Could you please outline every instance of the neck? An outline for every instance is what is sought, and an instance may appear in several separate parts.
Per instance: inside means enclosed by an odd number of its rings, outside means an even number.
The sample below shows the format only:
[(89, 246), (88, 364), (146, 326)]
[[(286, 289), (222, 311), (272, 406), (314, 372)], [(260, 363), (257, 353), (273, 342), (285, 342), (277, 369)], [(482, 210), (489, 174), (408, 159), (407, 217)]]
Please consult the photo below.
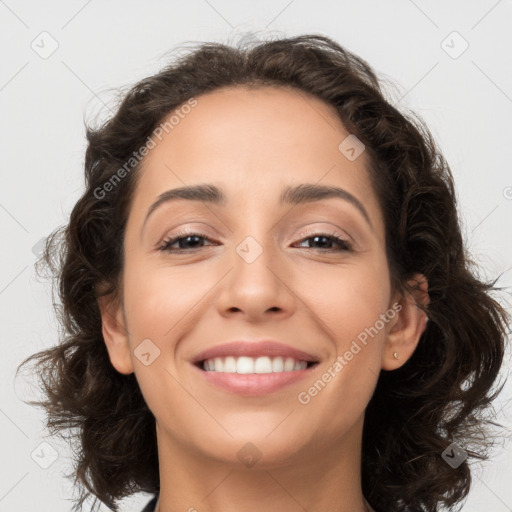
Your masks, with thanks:
[[(282, 461), (275, 460), (264, 463), (265, 457), (250, 467), (244, 467), (235, 457), (223, 461), (196, 451), (193, 446), (183, 445), (157, 426), (157, 434), (160, 476), (160, 493), (155, 512), (172, 512), (185, 510), (191, 512), (239, 512), (258, 512), (262, 510), (279, 510), (283, 512), (295, 512), (301, 508), (310, 512), (330, 510), (338, 512), (373, 512), (362, 496), (360, 476), (360, 465), (362, 420), (334, 446), (330, 443), (297, 451)], [(246, 443), (240, 442), (240, 447)]]

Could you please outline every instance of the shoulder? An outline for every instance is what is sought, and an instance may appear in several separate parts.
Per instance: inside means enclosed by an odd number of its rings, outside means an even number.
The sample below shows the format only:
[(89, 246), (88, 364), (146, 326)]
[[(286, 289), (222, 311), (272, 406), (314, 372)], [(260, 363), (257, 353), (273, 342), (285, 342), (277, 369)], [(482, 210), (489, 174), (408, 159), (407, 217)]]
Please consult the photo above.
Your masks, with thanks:
[(143, 512), (154, 512), (155, 507), (158, 499), (158, 494), (157, 494), (150, 500), (142, 511)]

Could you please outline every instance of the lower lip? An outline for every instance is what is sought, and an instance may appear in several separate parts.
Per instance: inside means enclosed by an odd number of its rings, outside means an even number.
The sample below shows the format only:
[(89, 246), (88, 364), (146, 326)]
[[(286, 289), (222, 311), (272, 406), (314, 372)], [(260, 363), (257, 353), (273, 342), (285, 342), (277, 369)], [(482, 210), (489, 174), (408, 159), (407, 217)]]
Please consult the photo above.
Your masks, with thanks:
[(284, 388), (310, 375), (312, 371), (319, 364), (317, 363), (310, 367), (302, 370), (260, 374), (247, 374), (229, 373), (210, 371), (205, 371), (194, 365), (194, 368), (211, 384), (219, 388), (232, 393), (245, 396), (259, 396), (272, 393)]

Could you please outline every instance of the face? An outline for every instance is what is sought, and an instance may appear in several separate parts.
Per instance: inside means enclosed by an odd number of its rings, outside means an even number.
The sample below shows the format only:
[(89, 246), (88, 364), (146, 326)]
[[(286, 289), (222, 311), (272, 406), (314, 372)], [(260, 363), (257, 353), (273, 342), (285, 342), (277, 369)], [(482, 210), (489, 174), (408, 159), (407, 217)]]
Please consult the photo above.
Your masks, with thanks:
[[(386, 346), (398, 316), (386, 260), (382, 212), (370, 182), (366, 152), (351, 160), (338, 146), (350, 135), (328, 105), (301, 92), (268, 87), (250, 90), (242, 87), (222, 89), (196, 98), (198, 104), (178, 120), (145, 157), (128, 218), (124, 243), (123, 301), (118, 318), (127, 331), (122, 335), (106, 334), (112, 364), (122, 373), (134, 371), (145, 399), (157, 421), (158, 436), (200, 455), (219, 460), (240, 461), (240, 449), (250, 441), (268, 465), (310, 456), (350, 439), (361, 429), (365, 407), (369, 401), (387, 353)], [(258, 374), (230, 373), (203, 371), (194, 362), (204, 351), (238, 340), (249, 342), (272, 340), (307, 354), (308, 369)], [(219, 189), (200, 199), (177, 197), (156, 203), (169, 190), (200, 184)], [(338, 194), (298, 194), (292, 190), (303, 185), (342, 189)], [(254, 354), (250, 361), (264, 369), (268, 361)], [(280, 369), (271, 352), (265, 352), (274, 368)]]

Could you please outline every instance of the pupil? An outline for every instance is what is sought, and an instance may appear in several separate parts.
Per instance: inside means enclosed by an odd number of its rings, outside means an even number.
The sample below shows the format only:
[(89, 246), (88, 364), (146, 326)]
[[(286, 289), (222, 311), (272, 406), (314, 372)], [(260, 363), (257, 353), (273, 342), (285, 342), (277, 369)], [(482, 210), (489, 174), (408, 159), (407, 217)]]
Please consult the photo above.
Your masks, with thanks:
[[(192, 236), (188, 236), (183, 239), (182, 242), (187, 245), (189, 244), (189, 240), (192, 239), (196, 242), (197, 242), (202, 238), (196, 235), (190, 235)], [(192, 245), (194, 245), (194, 242), (192, 242)], [(182, 246), (181, 248), (183, 248)], [(185, 248), (187, 248), (186, 246)]]
[[(327, 239), (328, 238), (322, 235), (318, 235), (320, 236), (315, 236), (314, 238), (315, 242), (318, 242), (318, 240), (322, 240), (326, 241)], [(325, 242), (324, 244), (320, 244), (324, 246), (325, 246)], [(329, 243), (328, 240), (327, 243)]]

